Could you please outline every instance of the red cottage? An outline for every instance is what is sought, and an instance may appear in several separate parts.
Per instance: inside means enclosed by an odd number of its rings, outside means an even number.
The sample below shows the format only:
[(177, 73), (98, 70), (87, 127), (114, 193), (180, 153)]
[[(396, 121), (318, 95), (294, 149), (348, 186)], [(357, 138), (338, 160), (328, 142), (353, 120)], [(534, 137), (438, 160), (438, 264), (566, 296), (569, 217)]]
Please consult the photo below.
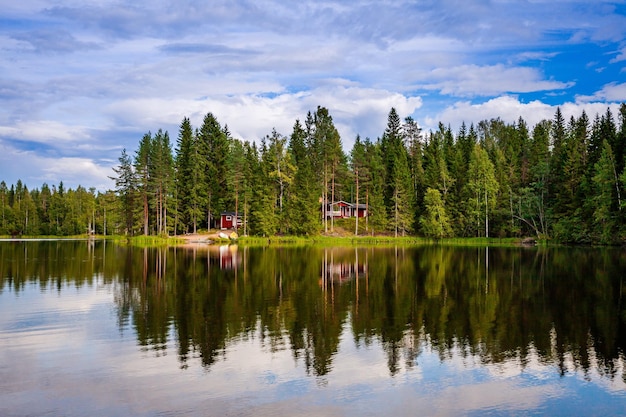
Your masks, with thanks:
[(233, 212), (222, 212), (220, 216), (220, 230), (235, 229), (235, 217), (237, 220), (237, 227), (243, 226), (241, 214)]
[(343, 201), (337, 201), (331, 204), (328, 204), (326, 211), (326, 215), (328, 218), (333, 217), (338, 218), (367, 217), (367, 204), (358, 204), (350, 203)]

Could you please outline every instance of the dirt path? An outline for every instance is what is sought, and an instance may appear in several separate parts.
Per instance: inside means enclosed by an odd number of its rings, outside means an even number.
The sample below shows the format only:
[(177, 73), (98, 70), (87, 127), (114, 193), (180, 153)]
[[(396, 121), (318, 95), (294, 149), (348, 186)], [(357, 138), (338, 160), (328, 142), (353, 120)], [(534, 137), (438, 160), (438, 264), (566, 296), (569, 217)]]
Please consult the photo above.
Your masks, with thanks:
[(190, 234), (178, 235), (174, 237), (177, 239), (186, 241), (180, 246), (187, 247), (196, 247), (205, 246), (219, 240), (219, 232), (213, 233), (197, 234)]

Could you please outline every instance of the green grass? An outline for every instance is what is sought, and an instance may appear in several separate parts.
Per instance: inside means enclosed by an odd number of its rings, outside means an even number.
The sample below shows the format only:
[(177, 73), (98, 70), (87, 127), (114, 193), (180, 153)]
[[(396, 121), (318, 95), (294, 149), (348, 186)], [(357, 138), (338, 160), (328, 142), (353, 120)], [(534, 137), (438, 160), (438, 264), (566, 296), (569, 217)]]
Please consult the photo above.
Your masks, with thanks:
[(80, 235), (61, 236), (55, 235), (21, 235), (17, 236), (5, 235), (0, 235), (0, 239), (22, 239), (26, 240), (33, 239), (39, 239), (62, 240), (66, 240), (85, 239), (85, 240), (89, 239), (89, 235), (85, 234)]
[(242, 245), (249, 246), (259, 246), (278, 245), (301, 246), (311, 245), (322, 246), (409, 246), (432, 245), (463, 246), (518, 246), (522, 243), (522, 239), (516, 238), (462, 238), (434, 239), (419, 237), (370, 236), (312, 236), (308, 237), (288, 236), (275, 236), (271, 237), (240, 237), (237, 242)]
[[(519, 246), (523, 240), (519, 238), (456, 238), (434, 239), (413, 236), (397, 237), (386, 235), (379, 235), (373, 236), (369, 235), (355, 236), (344, 234), (339, 236), (326, 236), (322, 235), (308, 236), (279, 236), (265, 237), (247, 236), (239, 237), (237, 243), (243, 246), (309, 246), (313, 245), (325, 247), (340, 246), (409, 246), (432, 245), (461, 246)], [(97, 240), (109, 240), (121, 244), (143, 247), (156, 247), (183, 244), (186, 240), (175, 237), (159, 236), (138, 236), (111, 235), (107, 236), (93, 236)], [(87, 239), (91, 236), (85, 235), (71, 236), (21, 236), (20, 239), (56, 239), (60, 240), (77, 239)], [(222, 244), (232, 242), (228, 239), (216, 239), (215, 244)], [(542, 240), (537, 243), (542, 246), (547, 246), (552, 244)], [(0, 238), (8, 239), (12, 237), (7, 235)]]

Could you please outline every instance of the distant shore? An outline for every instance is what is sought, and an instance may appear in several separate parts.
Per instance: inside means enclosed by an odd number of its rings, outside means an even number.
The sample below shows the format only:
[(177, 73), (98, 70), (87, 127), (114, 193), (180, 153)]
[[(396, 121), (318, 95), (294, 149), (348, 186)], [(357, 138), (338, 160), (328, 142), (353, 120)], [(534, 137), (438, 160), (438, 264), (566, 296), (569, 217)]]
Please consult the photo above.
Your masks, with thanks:
[(243, 236), (236, 239), (225, 238), (224, 234), (229, 235), (232, 231), (212, 231), (168, 236), (137, 236), (130, 238), (126, 236), (103, 236), (99, 235), (93, 236), (84, 235), (80, 236), (26, 236), (14, 237), (6, 236), (0, 237), (0, 241), (10, 242), (29, 241), (72, 241), (109, 240), (140, 245), (164, 245), (180, 247), (195, 248), (211, 245), (228, 244), (235, 243), (248, 246), (287, 245), (316, 245), (331, 246), (354, 245), (372, 246), (381, 245), (430, 245), (435, 244), (461, 246), (526, 246), (545, 245), (549, 242), (532, 238), (481, 238), (475, 237), (434, 239), (414, 236), (372, 235), (355, 235), (339, 233), (317, 235), (313, 236), (292, 236), (280, 235), (267, 237), (249, 236)]

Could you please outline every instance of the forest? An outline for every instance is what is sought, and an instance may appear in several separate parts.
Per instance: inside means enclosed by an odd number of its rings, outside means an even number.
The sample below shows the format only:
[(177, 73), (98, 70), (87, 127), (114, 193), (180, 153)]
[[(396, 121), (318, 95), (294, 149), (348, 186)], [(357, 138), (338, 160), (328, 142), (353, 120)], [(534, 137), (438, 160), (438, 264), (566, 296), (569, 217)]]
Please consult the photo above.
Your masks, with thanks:
[[(200, 127), (193, 127), (188, 117), (183, 118), (174, 144), (167, 131), (147, 132), (139, 141), (136, 151), (123, 150), (111, 175), (115, 188), (104, 192), (89, 188), (66, 189), (62, 183), (30, 189), (19, 180), (12, 186), (0, 181), (0, 235), (38, 235), (65, 236), (89, 233), (101, 235), (178, 235), (218, 227), (220, 214), (227, 211), (240, 218), (239, 234), (260, 236), (337, 234), (445, 237), (531, 237), (565, 243), (621, 244), (626, 238), (626, 203), (622, 198), (626, 190), (626, 103), (622, 103), (616, 116), (609, 109), (590, 118), (585, 112), (566, 121), (559, 107), (552, 118), (530, 127), (521, 117), (511, 125), (497, 118), (461, 126), (457, 133), (441, 122), (435, 131), (424, 132), (411, 116), (402, 120), (394, 108), (390, 109), (385, 130), (375, 139), (357, 137), (347, 154), (328, 108), (320, 107), (306, 115), (303, 123), (296, 119), (289, 137), (274, 130), (256, 143), (234, 138), (212, 113), (207, 113)], [(332, 215), (339, 200), (366, 209), (367, 216), (338, 220)]]

